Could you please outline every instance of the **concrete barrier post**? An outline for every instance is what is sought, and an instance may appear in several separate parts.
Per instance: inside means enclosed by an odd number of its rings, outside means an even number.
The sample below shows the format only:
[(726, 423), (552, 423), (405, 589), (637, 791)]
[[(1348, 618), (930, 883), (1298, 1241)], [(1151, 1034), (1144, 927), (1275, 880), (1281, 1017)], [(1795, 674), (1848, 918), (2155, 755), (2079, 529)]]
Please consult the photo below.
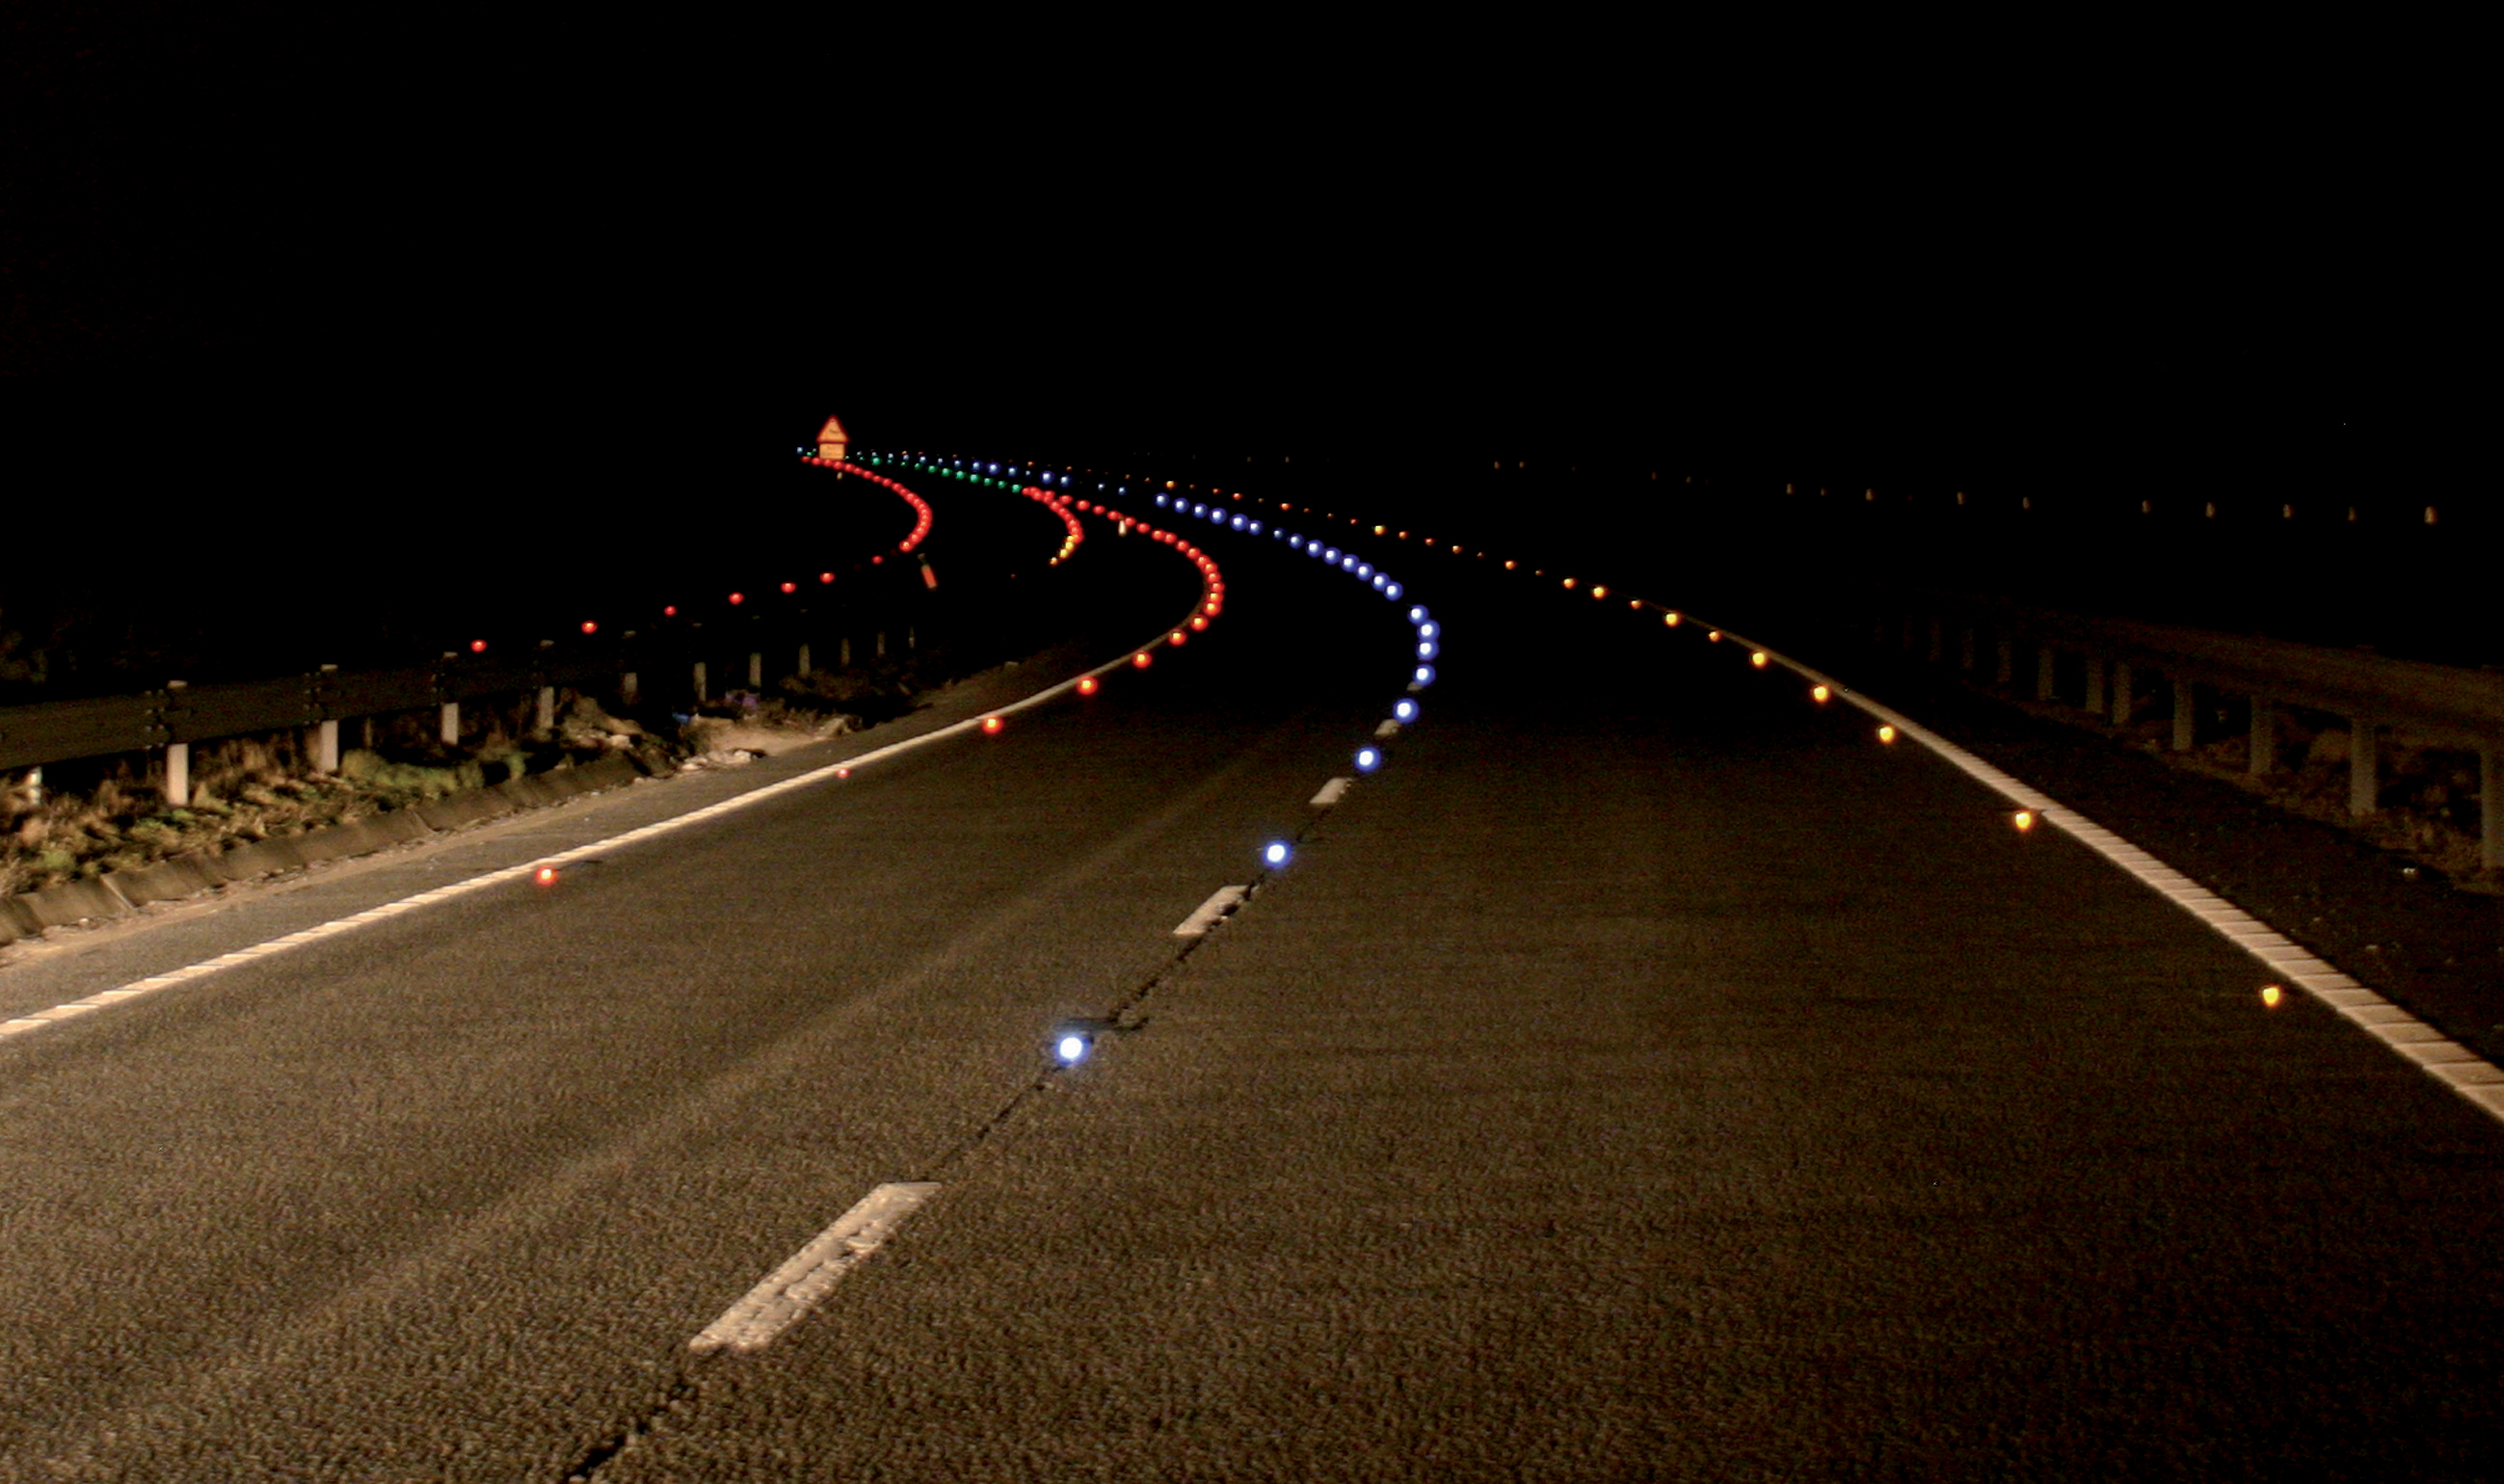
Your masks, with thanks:
[(313, 766), (317, 773), (328, 775), (337, 773), (340, 761), (339, 725), (335, 719), (319, 721), (316, 730)]
[(2038, 645), (2035, 686), (2035, 700), (2041, 703), (2050, 703), (2056, 699), (2056, 651), (2052, 645)]
[(695, 700), (700, 704), (709, 701), (708, 689), (707, 663), (700, 660), (693, 663), (692, 675)]
[(2263, 777), (2276, 770), (2277, 733), (2275, 708), (2268, 700), (2255, 696), (2250, 701), (2248, 774), (2253, 777)]
[(748, 656), (748, 685), (750, 691), (761, 691), (763, 671), (761, 652), (751, 651)]
[(441, 704), (439, 736), (442, 742), (448, 746), (457, 745), (460, 740), (461, 722), (459, 702), (453, 701)]
[(2484, 869), (2490, 872), (2504, 871), (2504, 743), (2490, 742), (2481, 748), (2482, 838), (2482, 861)]
[(2105, 708), (2105, 695), (2104, 663), (2100, 655), (2090, 651), (2085, 655), (2086, 673), (2084, 708), (2092, 714), (2102, 714)]
[(163, 794), (168, 807), (181, 808), (189, 806), (191, 796), (189, 769), (191, 747), (188, 742), (169, 742), (166, 748), (164, 764)]
[(2132, 666), (2126, 661), (2118, 661), (2113, 668), (2111, 693), (2111, 720), (2116, 727), (2127, 727), (2130, 723), (2134, 707), (2133, 680)]
[(812, 673), (812, 658), (811, 645), (805, 641), (798, 644), (796, 659), (796, 674), (804, 679)]
[(1995, 684), (2005, 686), (2013, 681), (2013, 660), (2014, 640), (2008, 637), (2000, 637), (1996, 643)]
[(2362, 817), (2375, 813), (2379, 800), (2379, 773), (2377, 725), (2372, 717), (2349, 717), (2350, 736), (2349, 756), (2349, 810), (2352, 816)]
[(553, 686), (541, 686), (537, 693), (535, 718), (535, 730), (542, 735), (554, 731), (556, 715), (555, 708), (556, 692)]
[(2172, 678), (2173, 717), (2172, 749), (2178, 752), (2193, 750), (2196, 739), (2196, 698), (2194, 681), (2178, 675)]

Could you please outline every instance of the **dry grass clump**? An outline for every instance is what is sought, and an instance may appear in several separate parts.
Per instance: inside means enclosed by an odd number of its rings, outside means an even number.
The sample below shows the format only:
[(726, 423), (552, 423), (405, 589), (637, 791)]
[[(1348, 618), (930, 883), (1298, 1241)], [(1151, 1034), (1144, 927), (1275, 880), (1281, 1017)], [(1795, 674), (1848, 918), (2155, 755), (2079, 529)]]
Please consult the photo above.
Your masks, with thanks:
[[(432, 713), (377, 717), (371, 728), (372, 746), (346, 751), (336, 776), (315, 774), (303, 735), (291, 731), (228, 739), (193, 748), (191, 799), (170, 808), (156, 783), (122, 761), (72, 787), (36, 790), (22, 774), (10, 774), (0, 789), (0, 896), (155, 863), (190, 851), (289, 836), (499, 782), (570, 761), (615, 751), (637, 752), (651, 767), (675, 756), (675, 745), (579, 697), (566, 709), (552, 734), (533, 740), (525, 730), (532, 706), (469, 710), (464, 746), (448, 748), (433, 731)], [(53, 770), (56, 775), (78, 775), (76, 765)]]
[(2385, 733), (2379, 751), (2377, 812), (2359, 819), (2349, 812), (2348, 764), (2352, 741), (2345, 718), (2301, 707), (2282, 707), (2278, 718), (2278, 769), (2261, 778), (2248, 775), (2250, 748), (2247, 731), (2200, 743), (2187, 753), (2171, 750), (2172, 717), (2164, 712), (2118, 729), (2063, 707), (2028, 704), (2026, 709), (2111, 733), (2171, 764), (2217, 777), (2297, 814), (2356, 833), (2382, 848), (2406, 855), (2465, 885), (2491, 887), (2482, 868), (2480, 765), (2476, 752), (2424, 745)]

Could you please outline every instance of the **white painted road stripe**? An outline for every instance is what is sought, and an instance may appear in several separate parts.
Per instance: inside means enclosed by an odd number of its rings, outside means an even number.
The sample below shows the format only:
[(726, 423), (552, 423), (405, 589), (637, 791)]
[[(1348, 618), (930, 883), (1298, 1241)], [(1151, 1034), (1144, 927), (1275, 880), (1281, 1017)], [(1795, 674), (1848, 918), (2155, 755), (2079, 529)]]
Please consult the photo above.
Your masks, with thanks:
[(1378, 723), (1374, 735), (1377, 740), (1390, 738), (1398, 735), (1402, 729), (1401, 723), (1395, 719), (1385, 719)]
[(1208, 930), (1245, 899), (1249, 888), (1244, 885), (1228, 885), (1217, 890), (1189, 916), (1172, 930), (1172, 937), (1196, 937), (1205, 935)]
[(1342, 799), (1354, 780), (1342, 777), (1330, 778), (1309, 802), (1309, 807), (1320, 808), (1333, 807)]
[[(1130, 650), (1122, 657), (1003, 707), (914, 738), (905, 739), (743, 794), (603, 840), (518, 865), (495, 870), (121, 986), (71, 1004), (92, 1009), (161, 990), (430, 905), (530, 877), (543, 867), (560, 867), (723, 815), (943, 740), (978, 730), (986, 716), (1014, 714), (1074, 690), (1081, 679), (1108, 674), (1130, 666)], [(80, 1013), (63, 1005), (0, 1022), (0, 1039), (31, 1032)]]
[(889, 1237), (899, 1225), (942, 1189), (937, 1183), (887, 1183), (875, 1189), (689, 1342), (689, 1349), (703, 1355), (726, 1348), (742, 1355), (762, 1349), (817, 1302), (848, 1271), (856, 1266)]
[(2288, 982), (2314, 997), (2497, 1120), (2504, 1121), (2504, 1072), (2295, 944), (2281, 934), (2104, 826), (2065, 807), (1888, 707), (1799, 662), (1726, 630), (1722, 632), (1743, 649), (1764, 649), (1771, 660), (1911, 739), (1997, 793), (2066, 833), (2199, 919)]

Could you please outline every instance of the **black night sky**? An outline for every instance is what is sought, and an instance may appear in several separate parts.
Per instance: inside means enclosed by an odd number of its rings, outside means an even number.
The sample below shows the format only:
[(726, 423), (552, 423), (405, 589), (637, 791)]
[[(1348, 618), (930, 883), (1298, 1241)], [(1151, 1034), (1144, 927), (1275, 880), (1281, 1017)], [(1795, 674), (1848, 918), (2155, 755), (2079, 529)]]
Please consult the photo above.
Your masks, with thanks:
[(1708, 473), (1729, 496), (1679, 519), (1745, 529), (1755, 500), (1785, 483), (2106, 500), (2482, 505), (2483, 388), (2458, 372), (2474, 333), (2451, 270), (2453, 211), (2423, 154), (2399, 163), (2336, 94), (2294, 86), (2225, 112), (2194, 78), (2139, 78), (2125, 130), (2036, 78), (1835, 89), (1777, 70), (1767, 90), (1613, 64), (1545, 68), (1527, 90), (1481, 67), (1348, 97), (1349, 62), (1297, 64), (1247, 92), (1212, 76), (1001, 85), (857, 54), (822, 68), (681, 37), (382, 37), (269, 8), (63, 7), (22, 11), (4, 145), (9, 579), (14, 590), (238, 596), (272, 569), (376, 592), (506, 587), (539, 560), (627, 581), (701, 555), (729, 569), (776, 522), (787, 452), (832, 408), (869, 444), (959, 447), (1056, 460), (1297, 458), (1404, 499), (1507, 510), (1474, 474), (1501, 458), (1573, 472), (1576, 506), (1596, 524), (1663, 522), (1654, 472)]

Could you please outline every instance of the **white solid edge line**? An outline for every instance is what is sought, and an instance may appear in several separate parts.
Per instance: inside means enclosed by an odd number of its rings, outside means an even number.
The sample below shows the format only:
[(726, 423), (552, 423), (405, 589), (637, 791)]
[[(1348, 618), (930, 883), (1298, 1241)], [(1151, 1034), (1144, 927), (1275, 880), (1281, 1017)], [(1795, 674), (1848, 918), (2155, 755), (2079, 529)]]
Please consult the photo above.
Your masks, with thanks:
[(1135, 647), (1116, 659), (1002, 707), (917, 737), (905, 739), (624, 833), (524, 863), (491, 871), (87, 996), (82, 1000), (33, 1011), (0, 1023), (0, 1037), (19, 1035), (82, 1014), (198, 979), (422, 908), (532, 876), (541, 868), (560, 867), (720, 816), (943, 740), (977, 730), (986, 717), (1012, 714), (1038, 706), (1075, 689), (1081, 680), (1104, 675), (1130, 665)]
[(1888, 725), (2019, 807), (2028, 810), (2179, 907), (2274, 971), (2498, 1121), (2504, 1122), (2504, 1071), (2339, 971), (2269, 926), (2110, 830), (2051, 799), (1881, 704), (1800, 662), (1726, 629), (1723, 635), (1745, 649), (1761, 649), (1777, 664)]
[(1352, 785), (1353, 779), (1344, 776), (1330, 778), (1311, 799), (1308, 807), (1319, 808), (1333, 807), (1341, 800)]
[(1248, 893), (1246, 885), (1228, 885), (1218, 889), (1186, 918), (1172, 930), (1171, 937), (1196, 937), (1205, 935), (1211, 927), (1242, 902)]
[(870, 1192), (688, 1342), (690, 1350), (703, 1355), (726, 1348), (743, 1355), (762, 1349), (815, 1305), (842, 1277), (883, 1244), (902, 1222), (942, 1189), (936, 1182), (884, 1183)]

